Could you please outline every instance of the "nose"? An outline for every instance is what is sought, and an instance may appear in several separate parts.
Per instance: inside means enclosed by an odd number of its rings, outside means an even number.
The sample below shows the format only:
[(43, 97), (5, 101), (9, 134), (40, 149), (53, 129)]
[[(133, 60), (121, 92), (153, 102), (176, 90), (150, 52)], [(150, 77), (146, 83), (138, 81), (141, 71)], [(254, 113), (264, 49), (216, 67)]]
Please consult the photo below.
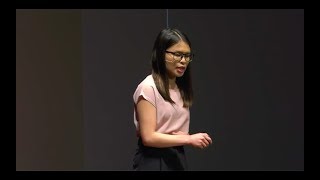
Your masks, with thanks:
[(187, 63), (186, 57), (184, 56), (183, 55), (180, 61), (180, 63)]

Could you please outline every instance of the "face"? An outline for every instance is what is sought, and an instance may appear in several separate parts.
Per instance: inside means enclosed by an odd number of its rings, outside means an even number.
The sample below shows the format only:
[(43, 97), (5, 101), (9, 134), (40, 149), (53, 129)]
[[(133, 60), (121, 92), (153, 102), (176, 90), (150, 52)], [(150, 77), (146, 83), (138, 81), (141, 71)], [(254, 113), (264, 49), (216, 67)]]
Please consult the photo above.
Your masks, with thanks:
[[(188, 44), (183, 41), (179, 41), (178, 43), (172, 46), (166, 50), (168, 52), (165, 52), (165, 61), (167, 72), (170, 78), (180, 77), (183, 76), (184, 73), (189, 63), (188, 61), (188, 57), (185, 56), (189, 56), (191, 52), (191, 50)], [(183, 57), (179, 62), (179, 57)]]

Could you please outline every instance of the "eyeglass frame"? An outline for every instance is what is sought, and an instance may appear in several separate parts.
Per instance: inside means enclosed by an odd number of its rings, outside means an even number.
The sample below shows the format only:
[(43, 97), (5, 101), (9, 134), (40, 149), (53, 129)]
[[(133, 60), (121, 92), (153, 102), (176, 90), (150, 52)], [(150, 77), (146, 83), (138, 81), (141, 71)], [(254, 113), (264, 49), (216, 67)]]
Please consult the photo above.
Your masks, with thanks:
[[(184, 57), (186, 62), (191, 63), (189, 62), (193, 61), (194, 55), (193, 53), (187, 53), (187, 54), (176, 52), (164, 51), (167, 53), (169, 53), (173, 55), (173, 59), (176, 61), (180, 62), (183, 58)], [(179, 58), (181, 59), (179, 60), (174, 59), (177, 57), (177, 56), (178, 53), (180, 56)], [(185, 56), (189, 55), (190, 60), (188, 62), (186, 59), (187, 57)]]

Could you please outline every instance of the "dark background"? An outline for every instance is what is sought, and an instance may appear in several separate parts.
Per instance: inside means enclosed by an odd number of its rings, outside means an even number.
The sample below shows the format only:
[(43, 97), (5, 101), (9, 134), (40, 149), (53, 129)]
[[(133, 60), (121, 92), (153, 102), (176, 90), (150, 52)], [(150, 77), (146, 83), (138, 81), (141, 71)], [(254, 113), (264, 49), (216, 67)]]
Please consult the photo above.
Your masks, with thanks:
[[(132, 96), (137, 84), (151, 72), (150, 61), (152, 47), (157, 34), (166, 26), (166, 9), (65, 10), (16, 10), (16, 170), (131, 170), (133, 157), (136, 146), (136, 139), (133, 121), (133, 103)], [(186, 147), (190, 170), (304, 170), (304, 9), (229, 9), (183, 10), (169, 9), (169, 26), (180, 29), (189, 36), (197, 58), (191, 63), (195, 97), (195, 102), (191, 110), (190, 133), (207, 132), (214, 138), (214, 144), (204, 150)]]

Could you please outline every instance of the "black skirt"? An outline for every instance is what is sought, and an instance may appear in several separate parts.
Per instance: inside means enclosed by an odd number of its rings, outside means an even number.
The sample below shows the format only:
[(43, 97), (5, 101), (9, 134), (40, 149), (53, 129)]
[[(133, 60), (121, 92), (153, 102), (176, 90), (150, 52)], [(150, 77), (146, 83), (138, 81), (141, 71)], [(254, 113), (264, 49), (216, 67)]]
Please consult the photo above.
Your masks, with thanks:
[(187, 162), (185, 154), (184, 147), (182, 146), (178, 146), (166, 148), (157, 148), (144, 146), (140, 137), (138, 141), (138, 146), (134, 157), (133, 164), (133, 170), (138, 171), (183, 171), (187, 170)]

